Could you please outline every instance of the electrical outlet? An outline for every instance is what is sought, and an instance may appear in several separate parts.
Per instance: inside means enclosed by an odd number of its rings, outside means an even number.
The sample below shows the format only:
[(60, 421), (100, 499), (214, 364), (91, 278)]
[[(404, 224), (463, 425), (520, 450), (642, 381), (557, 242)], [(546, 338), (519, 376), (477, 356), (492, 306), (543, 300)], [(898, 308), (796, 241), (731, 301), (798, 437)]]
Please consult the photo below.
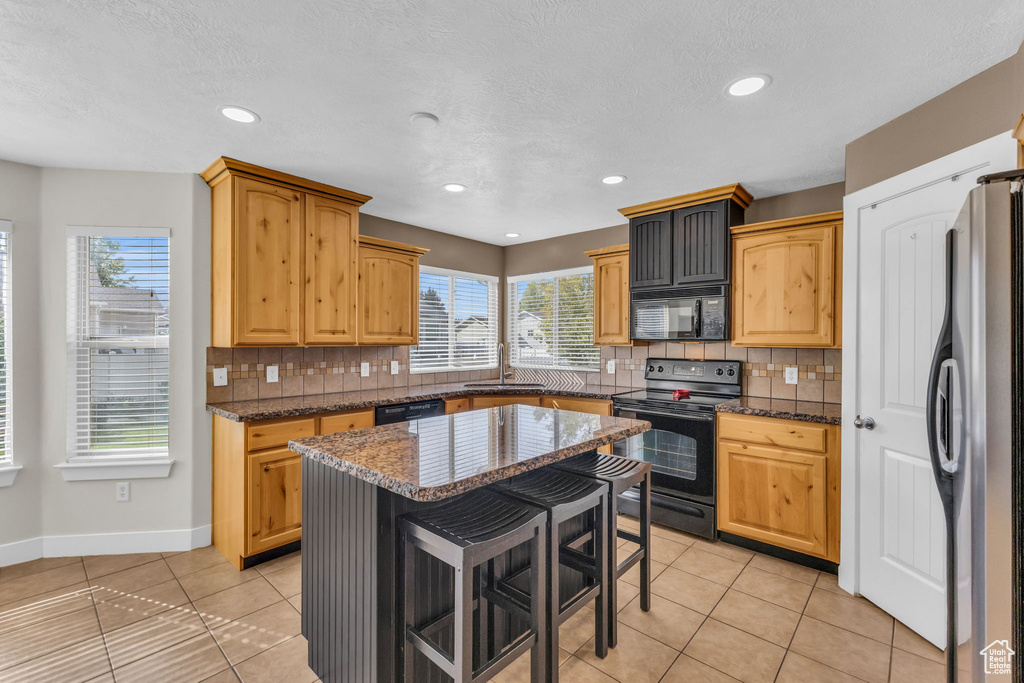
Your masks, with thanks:
[(608, 360), (606, 364), (606, 370), (607, 374), (615, 374), (616, 370), (616, 362), (613, 358), (613, 360)]
[(275, 365), (270, 366), (266, 366), (266, 381), (269, 383), (274, 383), (279, 382), (279, 367)]
[(360, 365), (360, 377), (369, 377), (370, 373), (370, 362), (362, 362)]
[(399, 362), (396, 360), (392, 360), (390, 363), (390, 374), (395, 375), (399, 373)]
[(213, 386), (227, 386), (227, 368), (215, 368), (213, 371)]
[(793, 366), (789, 366), (784, 368), (784, 378), (786, 384), (798, 384), (798, 368)]
[(117, 482), (116, 487), (116, 502), (126, 502), (130, 501), (130, 482)]

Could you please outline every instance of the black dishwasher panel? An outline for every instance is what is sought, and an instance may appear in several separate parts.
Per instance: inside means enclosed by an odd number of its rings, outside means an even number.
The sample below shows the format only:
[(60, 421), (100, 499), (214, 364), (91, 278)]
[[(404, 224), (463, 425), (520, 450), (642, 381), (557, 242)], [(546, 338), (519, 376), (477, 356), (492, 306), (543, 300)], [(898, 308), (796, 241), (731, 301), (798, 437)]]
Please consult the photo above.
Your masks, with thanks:
[(443, 399), (430, 400), (377, 407), (375, 411), (375, 425), (380, 425), (411, 421), (422, 418), (440, 416), (445, 414), (445, 404)]

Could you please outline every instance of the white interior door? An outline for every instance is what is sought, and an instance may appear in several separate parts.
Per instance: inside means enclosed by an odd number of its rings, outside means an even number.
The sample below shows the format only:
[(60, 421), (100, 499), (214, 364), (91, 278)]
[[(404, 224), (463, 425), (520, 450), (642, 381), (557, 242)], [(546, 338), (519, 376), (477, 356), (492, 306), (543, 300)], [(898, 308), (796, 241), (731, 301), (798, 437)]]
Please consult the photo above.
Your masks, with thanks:
[[(925, 403), (929, 365), (943, 316), (945, 237), (979, 175), (1013, 168), (1016, 148), (1008, 134), (981, 143), (846, 197), (845, 274), (844, 363), (842, 561), (839, 584), (848, 591), (860, 593), (939, 647), (945, 648), (945, 532), (943, 512), (931, 469), (925, 423)], [(854, 429), (856, 415), (875, 420), (875, 429)]]

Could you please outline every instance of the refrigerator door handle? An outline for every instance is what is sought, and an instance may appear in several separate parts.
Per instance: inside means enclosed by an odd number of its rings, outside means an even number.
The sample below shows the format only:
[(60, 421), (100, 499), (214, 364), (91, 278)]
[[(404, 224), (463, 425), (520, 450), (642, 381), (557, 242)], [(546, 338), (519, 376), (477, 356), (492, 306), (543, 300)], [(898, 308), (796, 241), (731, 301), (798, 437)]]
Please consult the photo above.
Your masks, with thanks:
[(940, 496), (944, 493), (943, 479), (952, 473), (948, 457), (949, 413), (949, 372), (956, 367), (953, 355), (953, 306), (955, 289), (956, 239), (956, 230), (949, 230), (946, 236), (946, 272), (944, 317), (931, 363), (926, 401), (926, 422), (930, 456), (934, 474), (940, 490)]

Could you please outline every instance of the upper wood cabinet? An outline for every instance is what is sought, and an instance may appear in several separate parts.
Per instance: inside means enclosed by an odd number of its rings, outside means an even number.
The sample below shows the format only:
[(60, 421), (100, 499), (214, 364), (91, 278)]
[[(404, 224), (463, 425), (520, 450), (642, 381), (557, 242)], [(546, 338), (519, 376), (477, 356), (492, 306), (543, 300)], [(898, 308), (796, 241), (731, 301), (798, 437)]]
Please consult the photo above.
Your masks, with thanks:
[(243, 346), (282, 346), (350, 344), (356, 343), (356, 260), (359, 207), (371, 197), (227, 158), (221, 157), (201, 174), (212, 191), (212, 345), (220, 347)]
[(739, 346), (780, 347), (841, 347), (842, 211), (733, 227), (733, 344)]
[(359, 278), (358, 294), (359, 300), (358, 340), (360, 344), (373, 345), (415, 345), (418, 341), (419, 258), (429, 250), (386, 240), (361, 236), (359, 240), (358, 266)]
[(742, 222), (746, 210), (753, 198), (739, 183), (621, 209), (620, 213), (630, 219), (630, 289), (635, 290), (657, 289), (699, 285), (726, 285), (730, 280), (729, 228)]
[(594, 344), (604, 346), (631, 345), (629, 321), (629, 260), (630, 252), (628, 244), (583, 252), (594, 261), (594, 284), (595, 300), (594, 323)]
[(336, 200), (311, 194), (306, 198), (305, 243), (305, 343), (320, 345), (356, 342), (357, 311), (358, 249), (358, 208)]

